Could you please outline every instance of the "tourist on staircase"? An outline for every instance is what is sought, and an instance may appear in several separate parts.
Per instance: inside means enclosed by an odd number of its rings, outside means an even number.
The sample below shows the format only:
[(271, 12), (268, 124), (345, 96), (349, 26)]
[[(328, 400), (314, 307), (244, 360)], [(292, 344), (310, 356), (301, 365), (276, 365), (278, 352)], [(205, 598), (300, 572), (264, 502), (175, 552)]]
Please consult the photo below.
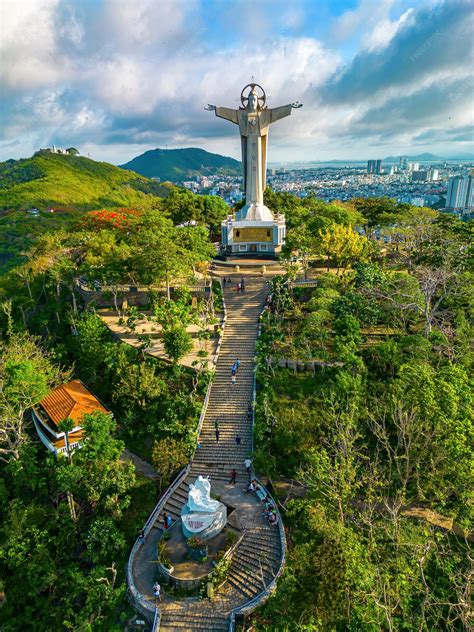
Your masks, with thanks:
[(248, 476), (251, 477), (251, 470), (252, 462), (250, 458), (246, 458), (244, 462)]

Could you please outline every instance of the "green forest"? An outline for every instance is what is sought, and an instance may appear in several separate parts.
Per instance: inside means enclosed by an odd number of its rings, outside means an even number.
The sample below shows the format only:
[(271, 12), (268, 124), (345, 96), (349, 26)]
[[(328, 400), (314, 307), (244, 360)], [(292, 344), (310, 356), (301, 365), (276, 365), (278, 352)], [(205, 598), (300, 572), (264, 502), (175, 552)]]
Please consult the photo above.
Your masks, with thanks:
[[(290, 224), (288, 243), (305, 251), (307, 275), (317, 279), (316, 287), (299, 287), (290, 283), (295, 276), (294, 264), (288, 263), (288, 277), (273, 279), (271, 303), (263, 315), (259, 347), (257, 417), (255, 432), (257, 469), (267, 474), (278, 490), (278, 479), (291, 480), (299, 494), (280, 493), (280, 503), (288, 540), (287, 566), (276, 592), (254, 619), (256, 630), (466, 630), (470, 628), (472, 563), (468, 535), (472, 530), (473, 448), (472, 401), (472, 226), (448, 216), (395, 204), (388, 200), (356, 200), (351, 208), (328, 206), (314, 200), (302, 207), (298, 202), (287, 216)], [(377, 228), (392, 240), (387, 248), (384, 239), (369, 241), (353, 230), (352, 225), (366, 223), (368, 235)], [(323, 256), (329, 267), (320, 269)]]
[(58, 154), (41, 151), (29, 159), (11, 160), (0, 163), (0, 210), (37, 208), (41, 210), (48, 210), (51, 206), (66, 210), (90, 210), (103, 206), (107, 207), (152, 206), (155, 198), (166, 196), (168, 191), (167, 187), (131, 171), (126, 171), (108, 163), (95, 161), (82, 156)]
[[(256, 631), (467, 630), (472, 625), (470, 600), (471, 562), (468, 534), (472, 528), (472, 237), (472, 223), (384, 198), (330, 204), (266, 190), (266, 202), (272, 210), (286, 213), (289, 238), (280, 262), (286, 273), (268, 280), (269, 303), (261, 318), (261, 332), (257, 346), (257, 389), (254, 465), (275, 491), (287, 536), (286, 566), (275, 593), (251, 618)], [(196, 427), (212, 371), (182, 367), (178, 362), (190, 346), (185, 324), (200, 318), (202, 306), (186, 288), (207, 274), (221, 222), (229, 210), (222, 200), (171, 187), (164, 192), (147, 188), (151, 181), (118, 169), (95, 181), (91, 161), (74, 156), (40, 156), (34, 164), (0, 165), (9, 183), (0, 194), (0, 207), (11, 209), (0, 217), (0, 246), (3, 255), (0, 282), (0, 513), (0, 628), (6, 632), (20, 630), (122, 631), (134, 613), (126, 599), (125, 566), (130, 548), (171, 477), (186, 464), (197, 443)], [(54, 387), (70, 379), (80, 378), (114, 415), (95, 413), (85, 418), (85, 446), (72, 455), (52, 456), (38, 440), (28, 412)], [(117, 341), (92, 303), (84, 304), (76, 280), (107, 293), (112, 308), (122, 285), (151, 286), (148, 309), (163, 328), (168, 358), (165, 362), (148, 356), (145, 342), (137, 348)], [(70, 161), (91, 173), (86, 190), (55, 195), (53, 174), (41, 170)], [(153, 482), (120, 457), (126, 447), (152, 463), (161, 475)], [(48, 203), (62, 199), (73, 208), (60, 214), (45, 213)], [(132, 330), (138, 310), (125, 306), (120, 314)], [(23, 210), (34, 204), (42, 211), (39, 217), (28, 217)], [(281, 481), (291, 481), (296, 493), (279, 492)], [(218, 284), (214, 293), (215, 308), (222, 306)]]

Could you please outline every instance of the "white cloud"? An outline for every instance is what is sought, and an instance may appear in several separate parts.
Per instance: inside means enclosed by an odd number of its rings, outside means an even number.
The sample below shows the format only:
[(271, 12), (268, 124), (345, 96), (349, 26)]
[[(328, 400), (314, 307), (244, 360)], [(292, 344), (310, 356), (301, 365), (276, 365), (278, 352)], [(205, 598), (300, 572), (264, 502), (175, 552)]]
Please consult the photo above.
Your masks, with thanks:
[[(238, 108), (241, 88), (253, 78), (266, 88), (270, 107), (300, 99), (305, 107), (271, 128), (270, 159), (282, 158), (285, 153), (310, 158), (322, 149), (334, 153), (357, 137), (359, 142), (380, 142), (383, 134), (409, 141), (410, 136), (433, 137), (448, 110), (455, 127), (467, 122), (465, 98), (450, 98), (451, 85), (455, 95), (473, 70), (469, 60), (468, 1), (445, 2), (426, 9), (427, 0), (400, 14), (400, 4), (393, 0), (364, 0), (335, 20), (329, 46), (313, 37), (295, 34), (306, 21), (304, 5), (286, 5), (285, 10), (269, 12), (270, 3), (237, 2), (224, 8), (218, 17), (204, 12), (209, 5), (193, 0), (104, 0), (88, 3), (75, 0), (0, 0), (3, 22), (0, 28), (0, 88), (4, 97), (2, 108), (4, 122), (0, 138), (9, 139), (0, 149), (6, 158), (15, 146), (15, 153), (35, 143), (62, 142), (98, 148), (101, 156), (120, 162), (130, 157), (130, 151), (158, 145), (201, 146), (238, 156), (240, 151), (237, 129), (202, 109), (207, 102)], [(358, 41), (357, 54), (348, 63), (334, 46), (334, 42), (345, 44), (345, 38)], [(432, 94), (434, 85), (443, 87), (438, 93), (440, 114), (437, 118), (422, 93)], [(215, 45), (216, 28), (209, 21), (216, 18), (232, 37)], [(417, 104), (416, 124), (410, 124), (409, 99)], [(408, 123), (389, 110), (397, 104), (402, 108)], [(252, 12), (252, 30), (248, 29), (248, 12)], [(21, 137), (16, 145), (11, 144), (16, 136)]]
[(55, 13), (60, 0), (3, 0), (0, 4), (0, 87), (22, 91), (48, 85), (54, 85), (65, 76), (65, 60), (57, 53), (54, 23)]
[(370, 32), (363, 38), (363, 46), (369, 50), (379, 49), (388, 46), (390, 42), (400, 28), (402, 28), (408, 22), (414, 11), (412, 8), (408, 8), (397, 20), (383, 19), (375, 25), (371, 32)]
[(332, 31), (332, 38), (339, 43), (349, 39), (360, 33), (373, 28), (379, 23), (388, 20), (388, 17), (395, 0), (361, 0), (358, 6), (351, 10), (346, 11), (334, 20)]

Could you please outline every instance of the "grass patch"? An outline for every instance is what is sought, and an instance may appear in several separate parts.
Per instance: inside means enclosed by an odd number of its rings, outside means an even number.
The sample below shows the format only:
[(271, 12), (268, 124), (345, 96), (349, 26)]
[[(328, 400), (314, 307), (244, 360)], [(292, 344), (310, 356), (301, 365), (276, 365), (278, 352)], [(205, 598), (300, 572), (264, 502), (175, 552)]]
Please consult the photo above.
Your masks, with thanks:
[(158, 497), (158, 493), (156, 484), (136, 471), (136, 481), (134, 487), (130, 490), (131, 502), (129, 507), (123, 516), (122, 526), (127, 542), (131, 545), (135, 540), (139, 531), (145, 523), (156, 504)]
[(287, 404), (289, 400), (304, 400), (308, 398), (314, 397), (316, 389), (324, 381), (324, 373), (321, 371), (317, 371), (314, 376), (308, 373), (295, 373), (291, 369), (280, 368), (275, 373), (272, 384), (274, 388), (277, 399)]

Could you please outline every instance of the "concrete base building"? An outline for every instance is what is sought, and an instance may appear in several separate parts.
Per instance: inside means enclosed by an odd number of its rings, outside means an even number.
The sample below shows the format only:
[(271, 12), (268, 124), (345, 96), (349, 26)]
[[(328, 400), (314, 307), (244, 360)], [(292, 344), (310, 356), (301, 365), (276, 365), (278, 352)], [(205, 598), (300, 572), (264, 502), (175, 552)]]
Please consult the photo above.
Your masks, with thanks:
[(266, 255), (274, 255), (280, 252), (286, 236), (285, 216), (280, 214), (274, 216), (268, 208), (264, 207), (266, 212), (261, 214), (262, 219), (252, 219), (252, 213), (249, 218), (247, 206), (229, 216), (222, 224), (222, 232), (221, 245), (223, 254), (232, 255), (249, 255), (253, 254)]

